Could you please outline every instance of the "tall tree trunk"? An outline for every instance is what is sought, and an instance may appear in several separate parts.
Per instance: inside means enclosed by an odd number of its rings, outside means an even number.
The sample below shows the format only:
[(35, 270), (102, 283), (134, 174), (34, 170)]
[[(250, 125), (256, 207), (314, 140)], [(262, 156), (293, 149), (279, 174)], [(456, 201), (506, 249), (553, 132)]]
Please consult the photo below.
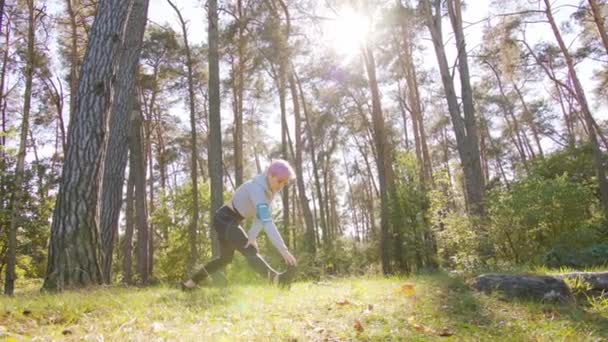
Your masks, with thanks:
[(389, 216), (387, 186), (386, 180), (387, 174), (387, 169), (391, 163), (384, 159), (387, 154), (387, 143), (385, 134), (384, 119), (381, 106), (379, 90), (376, 75), (376, 69), (375, 62), (371, 47), (368, 45), (363, 48), (363, 55), (370, 89), (372, 96), (372, 118), (374, 133), (374, 141), (377, 153), (377, 165), (381, 206), (381, 219), (380, 248), (381, 260), (383, 273), (387, 275), (391, 273), (390, 257), (389, 252)]
[(126, 192), (125, 227), (125, 232), (123, 240), (123, 283), (130, 285), (133, 283), (132, 278), (132, 263), (133, 243), (134, 221), (134, 200), (135, 174), (136, 174), (132, 152), (130, 152), (130, 162), (129, 173)]
[(102, 182), (100, 188), (100, 218), (102, 274), (104, 283), (111, 284), (112, 259), (115, 236), (117, 230), (120, 211), (122, 204), (122, 196), (128, 152), (128, 138), (131, 128), (131, 111), (133, 107), (133, 98), (138, 97), (135, 85), (136, 74), (146, 23), (149, 0), (134, 0), (126, 31), (130, 33), (125, 38), (120, 64), (120, 72), (117, 74), (115, 100), (112, 105), (109, 136), (104, 145), (105, 157)]
[[(215, 211), (220, 208), (223, 203), (223, 185), (221, 129), (220, 102), (219, 56), (219, 39), (218, 16), (217, 0), (208, 0), (209, 23), (208, 30), (209, 52), (209, 135), (208, 139), (209, 149), (209, 156), (208, 161), (211, 184), (211, 212), (212, 222)], [(217, 257), (219, 250), (219, 246), (216, 235), (215, 230), (211, 228), (211, 234), (213, 242), (213, 255)]]
[(243, 108), (244, 84), (245, 52), (245, 39), (243, 34), (245, 29), (242, 0), (237, 0), (237, 36), (237, 55), (238, 61), (234, 78), (235, 105), (234, 106), (234, 146), (235, 186), (238, 187), (243, 183)]
[[(9, 55), (10, 37), (11, 39), (10, 30), (10, 17), (6, 24), (6, 28), (5, 39), (4, 44), (2, 50), (2, 68), (0, 76), (0, 110), (2, 114), (2, 133), (0, 137), (0, 146), (4, 147), (6, 144), (6, 134), (7, 130), (6, 128), (7, 120), (6, 116), (7, 102), (5, 99), (4, 89), (5, 87), (5, 82), (8, 76), (7, 71), (8, 66), (9, 62)], [(0, 152), (0, 156), (4, 159), (5, 153), (5, 149), (3, 148)], [(4, 12), (2, 12), (1, 17), (4, 17)], [(2, 31), (2, 27), (0, 24), (0, 32)]]
[(8, 234), (7, 267), (5, 278), (4, 294), (13, 296), (14, 288), (16, 261), (17, 233), (17, 229), (22, 220), (21, 211), (22, 199), (23, 195), (25, 160), (27, 140), (29, 129), (29, 120), (31, 104), (33, 77), (35, 65), (35, 37), (36, 23), (38, 18), (35, 13), (35, 7), (34, 0), (27, 0), (28, 15), (27, 48), (25, 71), (25, 81), (24, 100), (20, 140), (15, 171), (14, 190), (11, 201), (11, 219)]
[(605, 25), (601, 10), (597, 0), (588, 0), (593, 16), (595, 24), (596, 24), (601, 40), (608, 56), (608, 35), (606, 31), (606, 25)]
[(448, 9), (455, 34), (458, 51), (459, 71), (461, 83), (464, 118), (460, 115), (460, 108), (446, 57), (441, 28), (441, 1), (434, 1), (434, 15), (431, 9), (430, 0), (421, 0), (422, 12), (431, 35), (438, 62), (450, 114), (454, 130), (465, 179), (465, 188), (468, 213), (479, 216), (484, 214), (483, 199), (483, 191), (484, 187), (481, 169), (474, 110), (468, 68), (465, 42), (462, 27), (460, 0), (448, 0)]
[(188, 268), (191, 269), (195, 266), (198, 258), (197, 243), (197, 237), (199, 214), (198, 187), (197, 152), (197, 143), (195, 105), (193, 65), (189, 43), (186, 23), (177, 7), (173, 4), (171, 0), (167, 0), (170, 5), (174, 8), (179, 18), (182, 30), (186, 55), (186, 61), (188, 80), (189, 106), (190, 116), (190, 123), (191, 129), (190, 142), (192, 151), (191, 160), (192, 203), (192, 215), (189, 230), (190, 251), (188, 263)]
[(142, 114), (139, 108), (139, 102), (135, 101), (132, 112), (131, 135), (130, 143), (131, 155), (131, 166), (134, 168), (135, 174), (134, 184), (135, 188), (135, 221), (137, 232), (137, 269), (140, 283), (144, 285), (148, 283), (149, 277), (149, 231), (147, 219), (148, 215), (146, 201), (146, 162), (143, 137)]
[(310, 158), (312, 165), (314, 179), (317, 196), (317, 202), (319, 205), (319, 214), (321, 221), (321, 230), (324, 237), (326, 234), (327, 222), (323, 205), (323, 197), (322, 197), (320, 181), (318, 170), (316, 146), (311, 125), (311, 120), (309, 116), (308, 107), (304, 94), (301, 81), (296, 74), (296, 79), (298, 84), (298, 88), (300, 95), (305, 120), (304, 120), (307, 137), (310, 150)]
[[(412, 123), (417, 146), (416, 150), (420, 152), (420, 159), (421, 175), (425, 184), (432, 184), (432, 166), (424, 127), (423, 114), (420, 98), (416, 68), (414, 64), (412, 35), (403, 18), (400, 22), (401, 29), (401, 33), (403, 40), (403, 48), (401, 49), (402, 67), (407, 84), (407, 97), (412, 118)], [(398, 5), (401, 10), (406, 10), (399, 0)]]
[(114, 85), (125, 26), (132, 2), (121, 0), (99, 0), (98, 11), (92, 28), (89, 43), (83, 62), (81, 76), (79, 80), (76, 109), (69, 128), (68, 139), (68, 150), (64, 165), (52, 222), (47, 274), (43, 287), (47, 290), (61, 290), (69, 286), (84, 286), (101, 283), (101, 273), (97, 254), (98, 238), (98, 228), (96, 218), (99, 172), (103, 158), (103, 139), (106, 134), (113, 98)]
[(0, 35), (2, 32), (2, 26), (3, 22), (4, 14), (5, 1), (4, 0), (0, 0)]
[(545, 13), (559, 46), (567, 65), (570, 77), (572, 81), (577, 99), (583, 113), (584, 119), (588, 127), (588, 132), (593, 155), (593, 161), (599, 186), (601, 201), (604, 212), (604, 217), (608, 219), (608, 182), (606, 178), (605, 170), (602, 159), (602, 154), (596, 134), (596, 128), (593, 124), (594, 120), (589, 108), (585, 93), (575, 69), (573, 60), (563, 40), (560, 32), (553, 17), (550, 1), (544, 0), (545, 6)]
[(77, 20), (76, 7), (80, 7), (80, 0), (66, 0), (67, 10), (70, 22), (70, 47), (69, 58), (70, 66), (69, 82), (70, 104), (70, 118), (74, 118), (76, 107), (76, 99), (78, 83), (78, 74), (80, 61), (79, 58), (78, 42), (79, 38)]
[(309, 205), (309, 201), (306, 195), (306, 190), (304, 182), (302, 162), (302, 154), (303, 146), (301, 134), (301, 119), (300, 108), (298, 98), (298, 94), (294, 77), (298, 78), (294, 69), (289, 78), (289, 82), (294, 110), (295, 124), (295, 142), (296, 146), (295, 155), (296, 182), (300, 201), (303, 213), (305, 225), (305, 246), (310, 253), (314, 255), (316, 251), (316, 247), (314, 235), (314, 226), (312, 213)]

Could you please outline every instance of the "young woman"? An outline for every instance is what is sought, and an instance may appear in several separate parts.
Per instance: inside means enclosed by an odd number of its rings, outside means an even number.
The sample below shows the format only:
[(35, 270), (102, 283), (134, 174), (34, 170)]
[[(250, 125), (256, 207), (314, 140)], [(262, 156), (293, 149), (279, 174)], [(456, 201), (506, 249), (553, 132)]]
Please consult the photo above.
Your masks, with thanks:
[[(236, 249), (245, 256), (250, 266), (258, 273), (276, 284), (284, 286), (289, 284), (293, 276), (296, 264), (296, 259), (289, 251), (271, 217), (271, 206), (274, 195), (280, 191), (295, 175), (290, 165), (285, 160), (274, 160), (263, 174), (258, 175), (241, 185), (233, 195), (232, 199), (215, 212), (214, 219), (214, 229), (216, 230), (220, 246), (220, 257), (211, 261), (193, 274), (192, 278), (182, 283), (182, 289), (186, 290), (195, 288), (198, 283), (213, 273), (221, 269), (232, 261)], [(262, 228), (265, 232), (273, 245), (283, 257), (288, 267), (286, 272), (280, 273), (274, 270), (259, 253), (256, 238)], [(253, 224), (247, 235), (241, 226), (244, 219), (254, 219)]]

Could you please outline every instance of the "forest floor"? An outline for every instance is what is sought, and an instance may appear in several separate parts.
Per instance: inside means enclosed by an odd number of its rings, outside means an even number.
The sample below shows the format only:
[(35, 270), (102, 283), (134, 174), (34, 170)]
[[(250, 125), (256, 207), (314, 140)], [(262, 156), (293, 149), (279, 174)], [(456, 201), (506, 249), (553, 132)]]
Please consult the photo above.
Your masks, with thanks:
[(234, 284), (226, 287), (205, 287), (186, 293), (175, 288), (160, 286), (143, 288), (115, 286), (65, 292), (61, 294), (40, 294), (39, 283), (19, 290), (14, 297), (0, 297), (0, 341), (42, 340), (141, 341), (171, 340), (190, 341), (341, 341), (345, 340), (384, 341), (487, 341), (604, 341), (608, 336), (608, 299), (579, 299), (570, 303), (558, 304), (506, 300), (498, 296), (489, 296), (471, 291), (462, 277), (440, 273), (406, 278), (351, 278), (314, 282), (297, 282), (289, 291), (261, 284), (249, 285)]

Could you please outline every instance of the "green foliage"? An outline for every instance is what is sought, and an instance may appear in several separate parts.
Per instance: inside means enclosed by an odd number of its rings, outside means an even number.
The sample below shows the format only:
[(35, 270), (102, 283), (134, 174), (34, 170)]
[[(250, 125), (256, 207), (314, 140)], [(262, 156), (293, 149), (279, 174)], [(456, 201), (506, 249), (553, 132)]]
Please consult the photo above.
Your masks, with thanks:
[(415, 158), (412, 154), (402, 153), (397, 155), (393, 166), (395, 174), (395, 186), (390, 192), (390, 215), (392, 230), (392, 250), (394, 257), (396, 270), (407, 273), (424, 269), (436, 267), (435, 257), (436, 253), (436, 242), (434, 234), (430, 229), (429, 212), (431, 204), (429, 198), (428, 193), (420, 179), (420, 174)]
[[(192, 188), (189, 182), (175, 190), (175, 192), (165, 198), (161, 198), (162, 205), (151, 215), (151, 222), (164, 238), (162, 244), (155, 249), (155, 276), (163, 280), (174, 281), (182, 279), (187, 273), (187, 263), (190, 251), (189, 240), (189, 225), (192, 215)], [(208, 215), (204, 215), (210, 211), (210, 197), (209, 184), (199, 183), (199, 233), (198, 237), (199, 259), (207, 259), (207, 253), (210, 249), (210, 242), (204, 233), (209, 227)]]
[(540, 261), (540, 257), (556, 246), (567, 246), (574, 249), (586, 246), (596, 239), (595, 230), (591, 228), (593, 217), (590, 212), (594, 199), (590, 189), (582, 184), (569, 181), (565, 174), (554, 179), (547, 179), (531, 176), (513, 185), (510, 191), (496, 191), (490, 194), (488, 201), (488, 206), (490, 237), (494, 243), (497, 258), (510, 261), (518, 264), (533, 261)]
[(592, 285), (588, 283), (581, 277), (577, 277), (573, 278), (565, 277), (563, 280), (569, 288), (573, 295), (577, 296), (586, 295), (593, 289)]
[(567, 266), (580, 267), (605, 264), (608, 260), (608, 250), (605, 246), (605, 229), (600, 215), (596, 182), (589, 147), (582, 147), (558, 151), (546, 157), (532, 161), (527, 175), (512, 183), (508, 188), (500, 187), (490, 190), (486, 197), (487, 216), (481, 220), (470, 217), (454, 208), (450, 194), (445, 185), (447, 180), (439, 175), (435, 175), (435, 189), (430, 195), (437, 231), (439, 252), (444, 266), (452, 268), (473, 269), (488, 265), (488, 261), (495, 266), (530, 264), (545, 264), (551, 267)]

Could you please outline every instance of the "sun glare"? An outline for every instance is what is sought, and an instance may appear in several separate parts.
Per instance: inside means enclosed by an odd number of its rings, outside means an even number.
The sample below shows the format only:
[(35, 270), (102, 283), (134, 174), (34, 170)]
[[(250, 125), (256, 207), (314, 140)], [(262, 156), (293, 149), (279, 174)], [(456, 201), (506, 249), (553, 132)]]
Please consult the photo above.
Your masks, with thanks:
[(364, 15), (357, 12), (350, 8), (346, 8), (341, 10), (335, 20), (330, 20), (326, 23), (323, 31), (325, 40), (337, 53), (346, 57), (351, 57), (360, 52), (360, 45), (367, 39), (369, 31), (369, 19)]

